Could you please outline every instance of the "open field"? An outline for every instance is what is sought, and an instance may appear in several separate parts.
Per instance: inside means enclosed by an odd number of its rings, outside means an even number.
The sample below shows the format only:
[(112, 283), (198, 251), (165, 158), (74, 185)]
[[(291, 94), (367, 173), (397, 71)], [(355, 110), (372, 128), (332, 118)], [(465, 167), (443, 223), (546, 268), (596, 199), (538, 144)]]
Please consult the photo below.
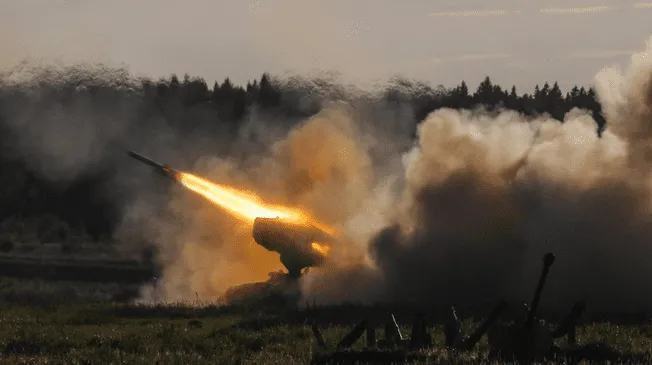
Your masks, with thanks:
[[(327, 344), (332, 347), (364, 316), (378, 317), (391, 311), (381, 308), (363, 308), (359, 306), (326, 307), (294, 310), (282, 309), (262, 305), (257, 307), (245, 306), (233, 307), (208, 305), (195, 307), (181, 305), (154, 307), (112, 304), (100, 298), (80, 297), (75, 301), (65, 300), (65, 291), (51, 291), (51, 296), (42, 299), (17, 300), (22, 294), (3, 301), (0, 311), (0, 362), (4, 364), (258, 364), (309, 364), (319, 350), (309, 324), (313, 321), (319, 324)], [(637, 356), (629, 363), (646, 363), (652, 350), (652, 324), (618, 324), (601, 321), (585, 320), (577, 332), (581, 343), (605, 342), (621, 352)], [(450, 354), (443, 350), (444, 336), (441, 321), (438, 317), (429, 327), (436, 348), (419, 354), (430, 357), (430, 363), (480, 364), (487, 353), (486, 336), (473, 352), (464, 354)], [(410, 334), (411, 313), (394, 308), (394, 312), (404, 334)], [(471, 319), (464, 321), (467, 333), (476, 326)], [(353, 347), (364, 348), (365, 341), (364, 335)], [(378, 327), (378, 337), (382, 337), (382, 326)], [(429, 319), (436, 317), (428, 314)]]

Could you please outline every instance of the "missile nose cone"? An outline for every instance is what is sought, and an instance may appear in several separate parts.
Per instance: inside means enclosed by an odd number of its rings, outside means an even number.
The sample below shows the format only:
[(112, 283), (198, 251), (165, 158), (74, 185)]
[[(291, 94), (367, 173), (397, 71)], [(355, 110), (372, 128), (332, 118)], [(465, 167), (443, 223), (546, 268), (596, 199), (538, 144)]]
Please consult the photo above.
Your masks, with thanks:
[(175, 170), (170, 168), (166, 165), (153, 160), (140, 154), (133, 151), (127, 151), (127, 155), (139, 161), (140, 162), (150, 166), (154, 168), (158, 173), (171, 179), (178, 182), (178, 174)]

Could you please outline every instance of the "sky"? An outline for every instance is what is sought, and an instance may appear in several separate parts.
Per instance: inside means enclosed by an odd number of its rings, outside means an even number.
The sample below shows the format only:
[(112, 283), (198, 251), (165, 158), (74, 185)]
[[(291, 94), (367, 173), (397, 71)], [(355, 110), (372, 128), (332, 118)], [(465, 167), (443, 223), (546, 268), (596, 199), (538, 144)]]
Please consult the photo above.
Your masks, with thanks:
[(0, 69), (9, 68), (26, 59), (60, 63), (97, 62), (126, 67), (136, 75), (159, 77), (172, 74), (202, 76), (210, 83), (229, 77), (240, 85), (267, 72), (278, 75), (313, 74), (326, 71), (338, 73), (343, 80), (362, 84), (400, 75), (450, 87), (464, 80), (475, 86), (487, 75), (503, 86), (515, 85), (527, 93), (535, 84), (558, 81), (563, 88), (578, 84), (589, 85), (598, 70), (614, 65), (626, 66), (632, 53), (642, 50), (652, 31), (652, 3), (608, 0), (542, 0), (526, 5), (516, 0), (393, 0), (96, 0), (3, 0), (0, 4)]

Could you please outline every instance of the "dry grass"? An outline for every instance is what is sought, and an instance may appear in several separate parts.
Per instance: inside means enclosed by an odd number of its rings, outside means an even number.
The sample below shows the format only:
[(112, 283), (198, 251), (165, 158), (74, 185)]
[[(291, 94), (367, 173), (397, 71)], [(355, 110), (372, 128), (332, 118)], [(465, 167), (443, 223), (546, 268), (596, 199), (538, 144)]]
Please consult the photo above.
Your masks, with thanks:
[[(327, 307), (310, 310), (283, 310), (272, 306), (234, 307), (174, 305), (164, 306), (136, 306), (112, 304), (106, 300), (110, 293), (121, 289), (105, 285), (96, 287), (67, 284), (53, 284), (0, 280), (0, 364), (237, 364), (278, 365), (310, 364), (314, 355), (320, 353), (309, 324), (312, 320), (319, 323), (326, 341), (332, 348), (364, 315), (377, 318), (390, 312), (383, 308), (362, 308), (358, 306)], [(625, 325), (603, 322), (583, 323), (578, 332), (581, 343), (605, 342), (624, 354), (638, 354), (629, 363), (652, 363), (652, 358), (640, 356), (652, 353), (652, 324)], [(430, 329), (436, 348), (417, 354), (428, 360), (410, 363), (475, 364), (486, 363), (487, 346), (485, 337), (472, 353), (453, 354), (440, 350), (444, 342), (442, 326), (435, 324)], [(409, 334), (410, 312), (395, 312), (404, 334)], [(468, 333), (475, 325), (472, 320), (466, 320), (464, 324)], [(364, 335), (353, 348), (362, 349), (365, 343)]]
[[(219, 307), (211, 306), (200, 308), (184, 306), (149, 307), (123, 306), (95, 303), (63, 305), (5, 305), (0, 312), (0, 361), (4, 364), (154, 364), (309, 364), (314, 354), (318, 351), (304, 312), (291, 311), (283, 312), (268, 310), (264, 311), (251, 308)], [(626, 353), (649, 353), (652, 349), (652, 327), (647, 325), (633, 326), (619, 326), (607, 323), (596, 323), (584, 325), (578, 333), (583, 342), (603, 341)], [(430, 358), (430, 363), (482, 363), (486, 352), (486, 345), (484, 339), (473, 353), (452, 355), (444, 351), (433, 350), (421, 354)], [(322, 325), (326, 342), (334, 345), (353, 326), (334, 323)], [(441, 328), (436, 326), (431, 329), (435, 344), (440, 348), (443, 343)], [(355, 345), (359, 348), (364, 345), (364, 337)], [(330, 308), (323, 308), (322, 313), (330, 312)], [(331, 310), (341, 313), (342, 307)]]

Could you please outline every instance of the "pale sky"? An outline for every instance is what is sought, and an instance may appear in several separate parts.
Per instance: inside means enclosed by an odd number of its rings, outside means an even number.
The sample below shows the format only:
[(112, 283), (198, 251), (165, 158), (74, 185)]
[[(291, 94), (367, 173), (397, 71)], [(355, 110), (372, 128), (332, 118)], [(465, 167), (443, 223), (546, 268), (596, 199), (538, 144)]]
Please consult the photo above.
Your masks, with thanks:
[(339, 72), (348, 80), (383, 80), (396, 75), (414, 77), (434, 84), (455, 85), (464, 78), (473, 88), (486, 74), (505, 87), (514, 84), (528, 91), (537, 83), (557, 80), (562, 85), (589, 84), (599, 69), (616, 64), (626, 65), (632, 53), (643, 50), (652, 32), (652, 3), (637, 3), (630, 1), (549, 0), (528, 2), (512, 0), (258, 0), (2, 0), (0, 4), (0, 68), (7, 68), (28, 56), (50, 62), (55, 59), (71, 62), (86, 61), (125, 65), (135, 74), (159, 77), (187, 73), (206, 78), (210, 84), (229, 75), (237, 84), (258, 77), (265, 71), (277, 74), (332, 70)]

